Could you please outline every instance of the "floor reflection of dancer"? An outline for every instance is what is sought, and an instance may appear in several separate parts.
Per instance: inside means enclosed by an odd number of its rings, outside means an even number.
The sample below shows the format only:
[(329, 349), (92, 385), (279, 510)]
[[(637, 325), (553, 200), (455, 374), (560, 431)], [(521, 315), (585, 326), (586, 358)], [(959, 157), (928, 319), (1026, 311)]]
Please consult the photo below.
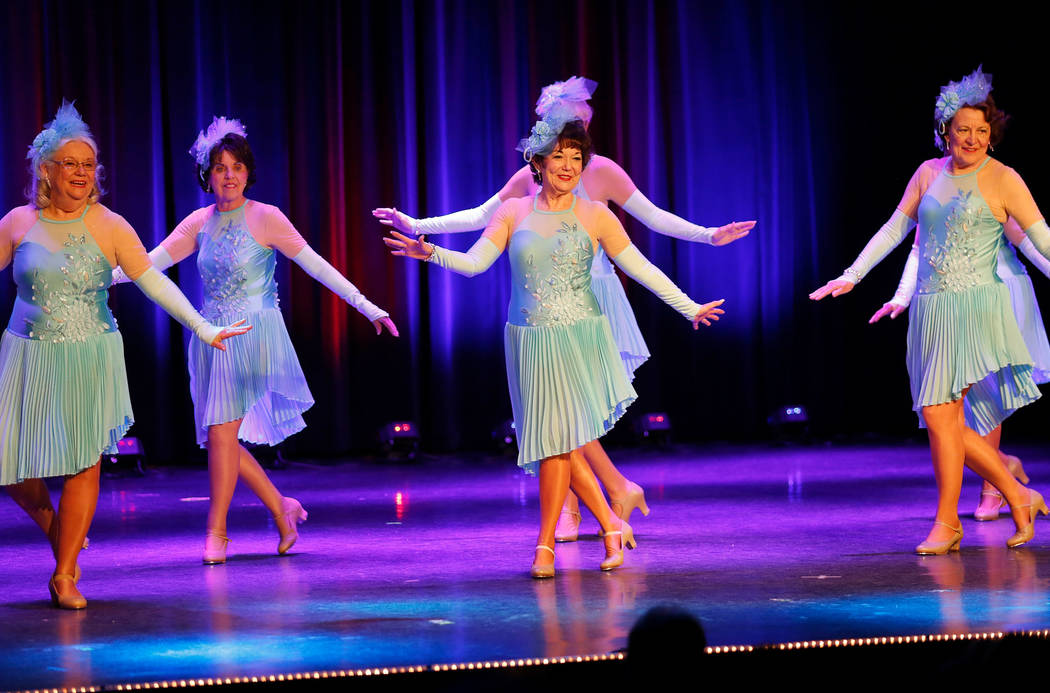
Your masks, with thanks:
[(605, 434), (635, 398), (606, 317), (601, 313), (591, 287), (590, 270), (599, 245), (624, 270), (693, 322), (708, 324), (722, 313), (719, 300), (702, 306), (693, 302), (637, 251), (614, 215), (603, 205), (573, 195), (593, 150), (586, 129), (571, 110), (554, 108), (533, 128), (532, 135), (520, 144), (542, 187), (537, 194), (504, 202), (480, 239), (465, 253), (453, 252), (395, 232), (386, 241), (395, 254), (428, 261), (470, 277), (488, 268), (508, 248), (513, 280), (505, 343), (509, 387), (519, 443), (519, 465), (532, 472), (539, 466), (541, 524), (532, 575), (537, 578), (554, 576), (554, 528), (570, 485), (597, 518), (605, 536), (606, 557), (600, 566), (604, 571), (622, 565), (624, 545), (633, 546), (631, 526), (612, 513), (582, 452), (583, 446)]
[[(703, 228), (658, 208), (644, 196), (624, 170), (613, 160), (594, 154), (574, 192), (580, 198), (608, 204), (611, 200), (654, 231), (678, 239), (721, 246), (746, 236), (755, 225), (754, 221), (736, 222), (717, 228)], [(415, 219), (393, 208), (378, 208), (372, 213), (382, 222), (404, 233), (423, 234), (466, 232), (485, 228), (503, 201), (537, 193), (538, 188), (529, 165), (524, 165), (499, 192), (479, 207), (433, 218)], [(609, 320), (616, 343), (631, 380), (635, 371), (650, 355), (622, 286), (605, 252), (598, 247), (591, 272), (592, 288), (601, 310)], [(629, 520), (634, 508), (640, 508), (645, 516), (649, 513), (642, 489), (623, 475), (612, 462), (597, 439), (584, 446), (583, 455), (607, 491), (613, 511), (622, 519)], [(544, 87), (536, 106), (536, 114), (542, 118), (555, 108), (569, 110), (588, 127), (592, 117), (592, 109), (587, 102), (597, 85), (594, 81), (576, 77)], [(559, 541), (573, 541), (577, 538), (580, 519), (578, 500), (570, 490), (560, 518), (555, 538)]]
[[(78, 558), (98, 502), (100, 455), (116, 453), (116, 446), (133, 422), (120, 334), (107, 303), (111, 271), (119, 265), (147, 295), (208, 344), (224, 350), (223, 340), (251, 329), (247, 327), (218, 328), (206, 322), (169, 280), (153, 268), (135, 232), (124, 219), (97, 202), (102, 193), (99, 182), (98, 148), (89, 130), (72, 104), (64, 104), (30, 147), (32, 180), (28, 189), (29, 204), (12, 210), (0, 222), (0, 269), (13, 262), (13, 278), (19, 290), (0, 348), (0, 484), (47, 534), (57, 563), (48, 587), (56, 607), (82, 609), (88, 604), (78, 589)], [(65, 477), (57, 515), (43, 478)]]
[[(1004, 226), (1004, 233), (1010, 242), (1002, 245), (997, 257), (996, 274), (1009, 290), (1012, 308), (1023, 338), (1034, 363), (1033, 378), (1037, 384), (1050, 383), (1050, 348), (1031, 280), (1013, 247), (1017, 247), (1044, 274), (1050, 277), (1050, 261), (1040, 255), (1030, 239), (1026, 237), (1016, 220), (1010, 218)], [(918, 267), (918, 247), (914, 244), (905, 265), (905, 270), (894, 297), (875, 313), (869, 322), (873, 323), (888, 315), (894, 319), (909, 306), (915, 290)], [(972, 407), (964, 407), (967, 425), (975, 430), (991, 426), (992, 430), (983, 436), (997, 451), (1001, 461), (1015, 478), (1026, 484), (1030, 481), (1018, 457), (1002, 452), (1000, 446), (1002, 427), (992, 422), (982, 424), (975, 421)], [(1000, 509), (1006, 506), (1006, 501), (998, 490), (985, 479), (974, 516), (979, 522), (998, 519)]]
[(215, 203), (189, 214), (149, 257), (161, 271), (196, 252), (204, 289), (203, 314), (215, 319), (248, 319), (255, 328), (251, 336), (219, 356), (190, 345), (189, 366), (198, 444), (207, 448), (211, 493), (203, 563), (222, 563), (226, 560), (227, 516), (238, 477), (242, 478), (274, 516), (280, 535), (277, 553), (287, 553), (298, 537), (297, 524), (308, 516), (298, 501), (281, 495), (260, 465), (240, 441), (273, 446), (306, 426), (301, 414), (314, 403), (279, 310), (275, 270), (275, 249), (290, 259), (373, 322), (377, 335), (385, 328), (396, 337), (398, 333), (387, 312), (373, 305), (337, 270), (313, 251), (277, 207), (246, 199), (245, 192), (256, 180), (256, 164), (242, 125), (236, 120), (216, 117), (206, 131), (200, 133), (190, 152), (196, 159), (200, 188), (214, 195)]
[[(1003, 225), (1010, 216), (1018, 220), (1041, 254), (1050, 257), (1050, 230), (1018, 174), (989, 156), (990, 147), (999, 141), (1006, 118), (990, 98), (991, 79), (978, 70), (958, 83), (951, 83), (941, 91), (935, 111), (937, 144), (948, 156), (924, 162), (914, 174), (895, 213), (842, 276), (809, 295), (814, 300), (846, 293), (880, 260), (902, 240), (918, 218), (918, 289), (910, 309), (907, 359), (914, 407), (928, 429), (938, 492), (938, 505), (934, 527), (915, 551), (921, 554), (942, 554), (958, 548), (962, 535), (958, 506), (964, 463), (1001, 491), (1009, 503), (1017, 531), (1006, 543), (1013, 548), (1032, 539), (1036, 514), (1049, 512), (1040, 494), (1019, 484), (1001, 462), (995, 449), (981, 437), (1017, 409), (1041, 396), (1032, 378), (1032, 362), (1011, 308), (1009, 291), (995, 275), (996, 257), (1003, 242)], [(976, 432), (964, 422), (964, 402), (973, 410), (975, 422), (982, 426)]]

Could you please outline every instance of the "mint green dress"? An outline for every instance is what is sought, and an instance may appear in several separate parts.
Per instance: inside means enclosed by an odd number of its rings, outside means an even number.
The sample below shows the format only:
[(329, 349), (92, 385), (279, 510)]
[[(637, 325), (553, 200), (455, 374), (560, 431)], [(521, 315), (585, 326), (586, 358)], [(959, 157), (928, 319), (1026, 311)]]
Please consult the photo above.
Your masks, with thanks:
[(102, 454), (112, 454), (133, 421), (124, 360), (122, 339), (107, 303), (112, 267), (85, 225), (82, 217), (61, 223), (39, 216), (15, 250), (12, 265), (17, 294), (11, 317), (0, 341), (0, 485), (14, 484), (29, 479), (71, 475), (93, 466)]
[(601, 311), (592, 288), (591, 269), (595, 254), (592, 241), (575, 214), (576, 197), (566, 211), (550, 212), (534, 209), (511, 234), (508, 250), (512, 274), (512, 291), (505, 334), (505, 353), (509, 389), (519, 448), (518, 465), (533, 474), (542, 459), (571, 451), (608, 433), (637, 395), (631, 385), (608, 321)]
[(1004, 241), (1002, 225), (996, 220), (977, 186), (977, 171), (963, 175), (951, 175), (942, 170), (932, 182), (919, 204), (920, 254), (917, 292), (910, 309), (907, 360), (914, 408), (923, 427), (922, 407), (958, 400), (967, 387), (966, 403), (973, 414), (968, 419), (980, 435), (990, 432), (1017, 409), (1038, 399), (1040, 393), (1033, 379), (1033, 362), (1014, 316), (1007, 287), (996, 274), (998, 256)]

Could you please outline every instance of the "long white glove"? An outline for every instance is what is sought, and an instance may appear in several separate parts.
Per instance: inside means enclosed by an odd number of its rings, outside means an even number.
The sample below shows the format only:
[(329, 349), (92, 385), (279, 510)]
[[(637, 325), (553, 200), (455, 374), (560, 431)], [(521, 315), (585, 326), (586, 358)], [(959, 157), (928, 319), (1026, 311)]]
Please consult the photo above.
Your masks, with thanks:
[(482, 237), (466, 252), (453, 251), (431, 244), (434, 251), (427, 261), (449, 270), (468, 277), (472, 277), (485, 271), (492, 265), (502, 252), (498, 247), (487, 238)]
[(879, 262), (902, 241), (905, 236), (915, 227), (916, 222), (899, 210), (895, 210), (891, 217), (869, 241), (863, 250), (850, 267), (846, 269), (838, 279), (856, 284)]
[(193, 307), (189, 301), (174, 283), (154, 267), (149, 267), (135, 282), (139, 289), (176, 320), (191, 331), (204, 343), (211, 345), (223, 328), (207, 322)]
[(893, 297), (889, 303), (903, 308), (908, 307), (916, 289), (917, 283), (917, 275), (919, 256), (919, 250), (917, 245), (913, 245), (906, 262), (904, 270), (897, 289)]
[(641, 254), (635, 245), (631, 244), (611, 260), (630, 277), (643, 285), (658, 297), (681, 314), (691, 322), (702, 307), (693, 301), (683, 292), (660, 270)]
[(623, 209), (654, 231), (675, 238), (692, 242), (698, 242), (712, 244), (714, 234), (717, 229), (702, 227), (655, 206), (641, 191), (636, 189), (623, 205)]
[(1050, 261), (1037, 250), (1030, 237), (1026, 237), (1019, 247), (1023, 254), (1046, 276), (1050, 278)]
[(436, 217), (416, 219), (411, 230), (417, 235), (466, 232), (485, 228), (502, 203), (497, 193), (490, 198), (480, 206)]
[(371, 303), (354, 285), (335, 268), (309, 247), (305, 246), (292, 260), (296, 263), (308, 274), (356, 309), (370, 321), (374, 321), (389, 316), (387, 312)]
[[(170, 255), (163, 245), (159, 245), (149, 252), (149, 258), (154, 268), (161, 272), (171, 267), (174, 263)], [(112, 286), (130, 281), (121, 268), (118, 267), (112, 271)]]

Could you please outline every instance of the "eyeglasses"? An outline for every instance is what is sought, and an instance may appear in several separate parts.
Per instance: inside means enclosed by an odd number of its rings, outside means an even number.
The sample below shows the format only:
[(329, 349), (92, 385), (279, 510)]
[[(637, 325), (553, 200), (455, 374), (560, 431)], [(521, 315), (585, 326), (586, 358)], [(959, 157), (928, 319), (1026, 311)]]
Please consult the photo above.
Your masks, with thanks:
[(81, 161), (77, 161), (71, 158), (67, 158), (60, 161), (56, 160), (49, 160), (53, 163), (62, 167), (67, 174), (72, 174), (82, 169), (88, 175), (95, 173), (97, 166), (97, 162), (93, 160)]

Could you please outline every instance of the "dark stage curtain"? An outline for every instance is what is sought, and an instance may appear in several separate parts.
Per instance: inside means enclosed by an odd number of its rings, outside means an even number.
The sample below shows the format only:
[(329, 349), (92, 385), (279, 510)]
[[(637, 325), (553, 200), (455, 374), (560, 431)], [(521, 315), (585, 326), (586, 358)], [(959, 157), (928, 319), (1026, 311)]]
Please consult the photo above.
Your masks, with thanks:
[[(425, 2), (44, 2), (0, 4), (0, 194), (5, 210), (22, 202), (26, 147), (63, 98), (74, 99), (97, 135), (108, 174), (107, 205), (127, 217), (150, 248), (190, 211), (211, 201), (197, 186), (187, 148), (216, 113), (243, 119), (259, 163), (258, 182), (248, 196), (280, 207), (314, 247), (395, 318), (402, 339), (376, 338), (365, 320), (287, 261), (279, 262), (282, 309), (318, 405), (307, 414), (308, 428), (287, 444), (292, 454), (334, 454), (370, 448), (382, 422), (409, 417), (423, 426), (425, 445), (434, 451), (485, 446), (491, 428), (509, 416), (501, 340), (509, 289), (508, 263), (502, 259), (485, 275), (471, 280), (387, 255), (369, 210), (391, 204), (420, 217), (473, 206), (489, 198), (522, 163), (513, 146), (530, 128), (540, 87), (578, 73), (598, 81), (592, 130), (598, 151), (620, 162), (654, 203), (704, 225), (758, 218), (752, 237), (721, 249), (669, 240), (623, 216), (634, 243), (698, 301), (726, 297), (726, 317), (718, 326), (699, 333), (636, 284), (626, 287), (654, 356), (638, 373), (634, 411), (667, 410), (681, 440), (763, 436), (767, 413), (784, 403), (808, 406), (818, 432), (913, 431), (904, 361), (903, 320), (871, 329), (865, 319), (891, 295), (908, 249), (902, 248), (850, 296), (828, 305), (811, 305), (805, 294), (840, 272), (893, 209), (915, 166), (932, 155), (930, 115), (939, 86), (984, 62), (1005, 107), (1023, 115), (1001, 152), (1038, 193), (1048, 189), (1034, 150), (1046, 109), (1033, 77), (1038, 45), (1024, 22), (1000, 13), (981, 17), (981, 34), (968, 44), (929, 46), (948, 29), (938, 5), (908, 9), (831, 7), (801, 2), (497, 2), (456, 0)], [(186, 458), (194, 448), (182, 330), (129, 285), (111, 290), (111, 301), (124, 335), (140, 435), (159, 458)], [(169, 272), (193, 300), (201, 289), (191, 260)], [(467, 249), (477, 234), (434, 239), (453, 249)], [(5, 276), (0, 283), (5, 317), (14, 289)]]

